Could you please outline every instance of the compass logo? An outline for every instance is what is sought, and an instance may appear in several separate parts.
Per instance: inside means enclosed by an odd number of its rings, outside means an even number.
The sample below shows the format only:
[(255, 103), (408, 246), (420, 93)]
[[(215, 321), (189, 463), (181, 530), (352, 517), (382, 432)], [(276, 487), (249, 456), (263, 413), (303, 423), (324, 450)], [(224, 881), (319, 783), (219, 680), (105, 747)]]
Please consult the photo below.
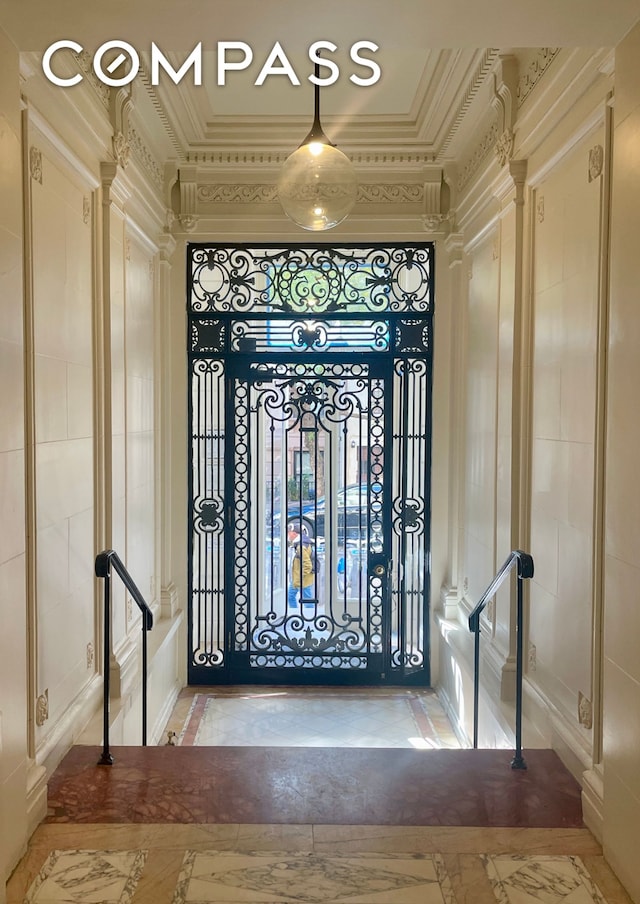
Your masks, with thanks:
[[(111, 87), (122, 87), (134, 80), (140, 69), (140, 55), (130, 43), (120, 40), (111, 40), (102, 44), (93, 55), (93, 68), (98, 80)], [(200, 41), (177, 70), (154, 42), (150, 49), (152, 86), (160, 83), (161, 71), (177, 86), (190, 72), (194, 85), (201, 85), (203, 76), (203, 49)], [(254, 51), (248, 43), (241, 41), (217, 42), (216, 85), (226, 85), (228, 73), (247, 69), (254, 61)], [(362, 53), (375, 53), (379, 48), (373, 41), (361, 40), (350, 45), (348, 56), (357, 69), (349, 74), (349, 80), (357, 86), (368, 87), (378, 82), (381, 76), (379, 63)], [(79, 72), (67, 75), (54, 72), (54, 56), (66, 50), (78, 54), (84, 52), (82, 45), (72, 40), (59, 40), (49, 46), (43, 56), (42, 67), (47, 80), (61, 87), (70, 87), (82, 81), (83, 75)], [(280, 42), (275, 42), (253, 84), (258, 87), (263, 85), (270, 76), (286, 76), (295, 87), (302, 84)], [(335, 53), (339, 48), (333, 41), (319, 40), (308, 47), (308, 57), (313, 66), (317, 63), (329, 73), (321, 77), (308, 75), (309, 82), (323, 86), (332, 85), (340, 76), (340, 68), (337, 62), (329, 57), (320, 56), (321, 51)]]

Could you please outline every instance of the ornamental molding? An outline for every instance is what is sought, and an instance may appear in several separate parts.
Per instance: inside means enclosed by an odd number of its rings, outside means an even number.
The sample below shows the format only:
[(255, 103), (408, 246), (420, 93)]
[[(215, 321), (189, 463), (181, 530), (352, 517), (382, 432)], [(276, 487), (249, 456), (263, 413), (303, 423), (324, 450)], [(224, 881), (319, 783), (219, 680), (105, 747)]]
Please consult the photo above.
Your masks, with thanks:
[(498, 137), (494, 149), (500, 165), (502, 167), (512, 158), (514, 149), (514, 134), (512, 130), (507, 129)]
[(72, 55), (79, 67), (83, 72), (88, 82), (94, 90), (103, 106), (109, 111), (110, 105), (110, 88), (98, 78), (94, 71), (92, 63), (92, 55), (87, 51), (83, 51), (79, 54), (73, 53)]
[(463, 119), (481, 87), (485, 82), (499, 55), (498, 49), (490, 48), (485, 51), (471, 78), (456, 110), (447, 135), (439, 151), (440, 156), (444, 153), (455, 136)]
[[(283, 151), (263, 152), (259, 151), (239, 152), (197, 152), (187, 155), (185, 163), (196, 166), (211, 166), (223, 168), (236, 167), (274, 167), (282, 165), (289, 155), (290, 151)], [(364, 167), (385, 166), (393, 165), (410, 169), (420, 169), (426, 166), (433, 166), (433, 154), (405, 152), (391, 150), (375, 152), (346, 152), (354, 166)]]
[[(235, 204), (252, 203), (272, 203), (277, 201), (277, 188), (274, 184), (258, 183), (218, 183), (197, 186), (197, 200), (202, 203), (231, 203)], [(358, 185), (357, 203), (424, 203), (426, 195), (425, 185), (413, 183), (374, 183)]]
[(118, 165), (125, 169), (129, 162), (131, 148), (127, 139), (121, 131), (118, 131), (113, 137), (112, 141), (113, 147), (113, 153)]
[(493, 94), (492, 107), (496, 110), (498, 119), (498, 135), (495, 146), (495, 150), (500, 166), (504, 167), (513, 155), (516, 112), (515, 96), (517, 91), (518, 71), (518, 61), (513, 55), (505, 55), (500, 57), (493, 74)]
[(387, 184), (380, 184), (358, 185), (357, 201), (384, 203), (422, 203), (425, 199), (425, 186), (421, 184), (412, 184), (391, 183)]
[(87, 669), (93, 668), (95, 660), (95, 652), (93, 642), (88, 642), (86, 648), (86, 663)]
[(451, 216), (450, 214), (427, 214), (422, 217), (423, 228), (424, 228), (426, 232), (440, 232), (445, 231), (449, 223)]
[(83, 198), (83, 221), (84, 225), (89, 224), (90, 220), (91, 212), (91, 202), (89, 197), (85, 196)]
[(185, 160), (185, 150), (174, 129), (160, 100), (154, 87), (151, 83), (151, 77), (145, 62), (141, 58), (137, 80), (144, 85), (145, 90), (158, 118), (162, 124), (164, 132), (169, 139), (176, 153), (178, 160)]
[(589, 150), (588, 171), (588, 181), (592, 182), (602, 174), (604, 159), (604, 151), (602, 145), (597, 145)]
[(134, 128), (130, 126), (127, 135), (127, 142), (131, 151), (154, 183), (161, 189), (164, 185), (163, 170), (149, 150), (139, 133)]
[(43, 181), (42, 156), (42, 152), (34, 146), (30, 146), (29, 159), (30, 174), (33, 180), (42, 185)]
[(516, 91), (517, 106), (520, 107), (535, 87), (551, 63), (560, 52), (560, 48), (540, 48), (535, 58), (529, 65), (526, 71), (520, 77)]
[(179, 217), (179, 221), (185, 232), (192, 232), (196, 227), (198, 220), (197, 216), (191, 215), (184, 215)]
[(36, 699), (36, 711), (35, 715), (36, 725), (39, 727), (43, 726), (49, 717), (49, 707), (48, 688)]
[(197, 192), (198, 201), (205, 203), (249, 203), (256, 202), (265, 203), (277, 200), (277, 189), (275, 185), (259, 184), (215, 184), (199, 186)]
[(479, 168), (482, 162), (490, 151), (495, 145), (498, 139), (498, 122), (494, 122), (475, 148), (472, 154), (461, 169), (457, 184), (457, 190), (462, 190), (470, 181)]
[(593, 710), (591, 701), (581, 692), (578, 693), (578, 723), (587, 729), (591, 729), (593, 722)]

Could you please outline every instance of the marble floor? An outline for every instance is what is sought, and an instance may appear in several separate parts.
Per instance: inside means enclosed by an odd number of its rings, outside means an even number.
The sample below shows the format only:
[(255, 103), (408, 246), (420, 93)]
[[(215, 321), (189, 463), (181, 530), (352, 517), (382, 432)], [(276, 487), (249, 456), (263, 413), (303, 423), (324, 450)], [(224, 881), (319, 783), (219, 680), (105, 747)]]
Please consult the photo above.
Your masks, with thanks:
[(180, 695), (165, 729), (164, 739), (181, 746), (244, 746), (255, 745), (277, 747), (363, 747), (431, 749), (456, 748), (461, 745), (433, 689), (299, 688), (294, 690), (274, 687), (246, 687), (242, 688), (185, 688)]
[(433, 693), (410, 690), (321, 692), (312, 688), (284, 694), (274, 689), (196, 689), (182, 693), (167, 725), (164, 744), (151, 748), (115, 748), (113, 767), (96, 767), (99, 748), (73, 747), (49, 783), (49, 815), (34, 834), (7, 887), (7, 904), (222, 904), (294, 902), (308, 904), (632, 904), (605, 861), (599, 844), (582, 824), (579, 787), (551, 751), (524, 751), (529, 768), (524, 772), (509, 769), (510, 752), (462, 750)]
[(279, 825), (101, 825), (43, 824), (35, 833), (27, 853), (7, 885), (7, 904), (186, 904), (221, 904), (295, 902), (299, 904), (606, 904), (632, 904), (602, 857), (601, 849), (587, 829), (522, 829), (502, 828)]

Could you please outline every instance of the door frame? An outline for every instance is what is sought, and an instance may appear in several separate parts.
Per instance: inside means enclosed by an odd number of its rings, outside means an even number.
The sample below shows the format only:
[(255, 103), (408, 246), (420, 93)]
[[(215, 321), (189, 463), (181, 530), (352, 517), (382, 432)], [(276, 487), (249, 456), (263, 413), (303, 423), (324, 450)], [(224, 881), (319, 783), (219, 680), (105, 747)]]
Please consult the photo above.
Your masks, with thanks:
[[(429, 597), (431, 415), (433, 333), (434, 245), (427, 243), (367, 245), (301, 245), (189, 243), (187, 258), (189, 337), (190, 500), (189, 505), (189, 636), (188, 668), (190, 684), (293, 684), (428, 685), (430, 680)], [(337, 361), (339, 356), (316, 350), (303, 325), (310, 319), (292, 290), (300, 272), (319, 274), (318, 280), (329, 285), (334, 260), (376, 261), (367, 265), (369, 288), (358, 287), (357, 304), (348, 303), (346, 287), (331, 291), (312, 312), (314, 325), (346, 320), (372, 323), (372, 316), (388, 324), (388, 362), (396, 377), (385, 406), (385, 448), (394, 428), (410, 437), (410, 429), (422, 431), (420, 492), (407, 486), (407, 476), (415, 482), (416, 463), (406, 468), (393, 492), (384, 494), (385, 553), (372, 565), (385, 567), (385, 592), (397, 599), (397, 644), (403, 643), (395, 669), (381, 659), (378, 670), (271, 668), (260, 670), (242, 668), (235, 660), (229, 623), (234, 603), (233, 585), (229, 584), (235, 536), (230, 533), (231, 504), (229, 495), (232, 475), (227, 474), (217, 493), (196, 495), (194, 442), (202, 440), (194, 411), (196, 370), (217, 369), (218, 395), (222, 386), (226, 422), (221, 432), (228, 437), (232, 411), (231, 389), (234, 373), (266, 355), (248, 335), (233, 338), (235, 325), (251, 320), (252, 324), (279, 321), (296, 325), (303, 335), (302, 352), (291, 346), (278, 359), (309, 361)], [(197, 531), (222, 534), (224, 569), (223, 587), (210, 590), (195, 585), (194, 549), (201, 540)], [(287, 274), (276, 310), (265, 305), (265, 294), (260, 285), (252, 285), (247, 270), (257, 262), (276, 258), (285, 262), (282, 272)], [(418, 568), (420, 590), (405, 587), (407, 568), (400, 569), (396, 560), (393, 576), (387, 567), (392, 538), (397, 559), (406, 556), (407, 543), (414, 543), (416, 533), (422, 537), (424, 556)], [(405, 643), (406, 611), (419, 612), (421, 656), (409, 657)], [(410, 408), (409, 387), (411, 370), (420, 382), (420, 422)], [(384, 636), (391, 636), (392, 603), (383, 605)], [(212, 427), (207, 441), (215, 441), (218, 426)], [(370, 360), (381, 362), (380, 353), (371, 351)], [(238, 266), (238, 260), (250, 261), (244, 272)], [(308, 261), (322, 261), (314, 271)], [(236, 278), (235, 296), (230, 292)], [(234, 258), (233, 274), (229, 263)], [(207, 269), (215, 274), (216, 284)]]

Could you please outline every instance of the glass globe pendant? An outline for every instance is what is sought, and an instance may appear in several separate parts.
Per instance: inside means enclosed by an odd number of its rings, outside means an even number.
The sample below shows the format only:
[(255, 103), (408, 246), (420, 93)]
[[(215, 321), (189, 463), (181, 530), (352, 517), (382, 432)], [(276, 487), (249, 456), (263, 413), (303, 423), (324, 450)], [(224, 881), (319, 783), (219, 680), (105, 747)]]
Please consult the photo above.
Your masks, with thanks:
[[(296, 224), (309, 231), (320, 231), (332, 228), (345, 219), (355, 204), (357, 193), (357, 181), (354, 169), (348, 157), (328, 140), (321, 126), (319, 112), (319, 84), (315, 84), (315, 115), (311, 130), (297, 150), (289, 156), (282, 167), (277, 186), (278, 197), (285, 213)], [(319, 64), (315, 65), (315, 76), (319, 78)]]

